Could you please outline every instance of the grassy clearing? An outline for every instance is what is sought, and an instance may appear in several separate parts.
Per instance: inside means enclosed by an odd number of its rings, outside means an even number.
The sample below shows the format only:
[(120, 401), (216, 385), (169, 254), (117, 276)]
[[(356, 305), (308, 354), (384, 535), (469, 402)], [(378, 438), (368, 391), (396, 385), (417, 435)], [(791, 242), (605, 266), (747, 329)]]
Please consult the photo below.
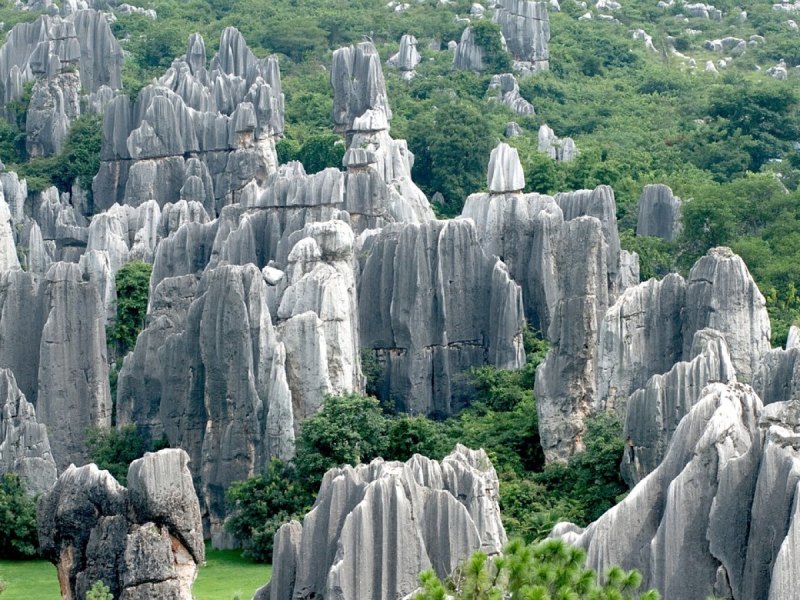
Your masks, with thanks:
[(259, 564), (243, 558), (240, 551), (232, 550), (213, 550), (207, 545), (206, 552), (206, 565), (200, 568), (198, 577), (193, 588), (193, 594), (197, 600), (232, 600), (236, 598), (243, 600), (250, 600), (257, 589), (269, 581), (272, 569), (269, 565)]
[[(258, 564), (242, 558), (240, 551), (220, 551), (207, 548), (206, 555), (207, 563), (200, 568), (198, 577), (193, 589), (196, 600), (250, 600), (256, 589), (265, 584), (271, 578), (271, 569), (269, 565)], [(9, 584), (1, 600), (60, 600), (60, 594), (55, 567), (47, 561), (0, 561), (0, 577)]]
[(0, 561), (0, 577), (7, 582), (8, 586), (6, 590), (2, 595), (2, 600), (30, 600), (34, 598), (38, 600), (60, 600), (61, 596), (55, 567), (50, 563), (44, 560), (26, 561), (5, 561)]

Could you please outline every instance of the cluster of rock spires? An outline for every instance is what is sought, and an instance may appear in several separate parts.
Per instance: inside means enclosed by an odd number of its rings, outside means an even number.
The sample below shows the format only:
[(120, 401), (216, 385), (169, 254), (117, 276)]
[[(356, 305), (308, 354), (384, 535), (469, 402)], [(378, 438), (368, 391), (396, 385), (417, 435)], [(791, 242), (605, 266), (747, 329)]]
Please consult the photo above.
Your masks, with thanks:
[(95, 582), (104, 582), (115, 599), (132, 600), (159, 598), (180, 600), (192, 598), (191, 588), (197, 573), (197, 566), (206, 559), (199, 506), (185, 452), (176, 448), (148, 454), (130, 464), (127, 477), (128, 488), (123, 487), (108, 473), (91, 464), (77, 468), (72, 464), (60, 476), (57, 482), (41, 499), (38, 511), (39, 551), (56, 566), (63, 598), (84, 598)]
[[(492, 20), (500, 26), (502, 34), (502, 45), (513, 57), (513, 70), (523, 75), (549, 70), (549, 45), (550, 33), (548, 3), (529, 0), (498, 0), (494, 6)], [(482, 72), (485, 68), (483, 50), (477, 42), (472, 27), (468, 26), (463, 32), (459, 42), (455, 49), (454, 68)], [(482, 13), (476, 17), (483, 17)]]
[(167, 72), (154, 83), (142, 89), (133, 104), (125, 94), (115, 97), (105, 108), (100, 169), (93, 182), (94, 212), (105, 210), (115, 203), (136, 206), (153, 199), (161, 206), (177, 199), (200, 202), (210, 216), (215, 217), (223, 206), (235, 202), (239, 191), (252, 180), (262, 184), (276, 168), (275, 139), (283, 133), (283, 98), (277, 57), (256, 59), (238, 30), (229, 26), (221, 34), (218, 53), (208, 62), (203, 38), (198, 34), (190, 36), (186, 54), (175, 61)]
[[(22, 97), (24, 84), (29, 81), (34, 81), (26, 122), (26, 145), (28, 154), (33, 157), (57, 154), (61, 151), (71, 122), (83, 112), (102, 112), (103, 106), (121, 85), (122, 50), (112, 33), (104, 13), (90, 9), (73, 11), (65, 17), (42, 15), (32, 23), (21, 23), (14, 26), (0, 50), (0, 106), (7, 107), (8, 103)], [(82, 96), (82, 89), (89, 95)]]
[(637, 568), (643, 575), (643, 585), (655, 587), (667, 598), (701, 598), (710, 595), (729, 599), (760, 598), (773, 600), (797, 598), (796, 576), (800, 525), (798, 486), (800, 468), (797, 451), (800, 416), (796, 399), (764, 405), (751, 387), (740, 383), (713, 383), (697, 394), (698, 400), (678, 425), (661, 463), (616, 506), (584, 530), (569, 524), (559, 524), (553, 533), (587, 549), (589, 566), (601, 572), (614, 563), (628, 569)]
[[(18, 471), (31, 492), (45, 492), (41, 543), (59, 569), (63, 589), (78, 597), (99, 578), (124, 598), (185, 596), (202, 552), (202, 533), (226, 546), (224, 489), (254, 474), (272, 457), (291, 460), (298, 428), (330, 395), (363, 389), (362, 352), (379, 367), (374, 386), (382, 400), (403, 411), (439, 416), (453, 414), (469, 397), (460, 373), (485, 364), (512, 369), (523, 366), (522, 335), (526, 323), (548, 338), (551, 348), (535, 379), (541, 438), (548, 460), (563, 460), (581, 449), (586, 417), (600, 410), (616, 410), (625, 419), (624, 475), (635, 488), (627, 500), (582, 533), (563, 525), (567, 536), (588, 548), (594, 567), (616, 562), (639, 569), (669, 597), (725, 596), (785, 598), (798, 552), (793, 488), (776, 493), (778, 474), (794, 473), (800, 364), (797, 330), (784, 350), (770, 350), (766, 306), (743, 262), (727, 248), (712, 249), (688, 273), (639, 283), (638, 256), (620, 249), (614, 192), (607, 186), (549, 196), (527, 192), (517, 150), (502, 143), (491, 153), (485, 192), (469, 196), (460, 219), (439, 221), (410, 175), (414, 159), (405, 142), (390, 136), (391, 113), (378, 52), (370, 41), (339, 49), (332, 55), (333, 126), (346, 143), (342, 167), (308, 175), (298, 162), (278, 166), (274, 145), (283, 132), (284, 105), (277, 59), (256, 59), (237, 30), (224, 30), (217, 55), (208, 62), (204, 42), (196, 33), (165, 75), (141, 91), (135, 103), (113, 91), (119, 87), (118, 49), (101, 13), (79, 9), (13, 29), (0, 53), (0, 72), (10, 74), (1, 93), (12, 94), (31, 78), (51, 113), (33, 106), (28, 141), (38, 154), (56, 153), (70, 121), (84, 109), (104, 113), (102, 163), (90, 198), (77, 187), (65, 195), (53, 188), (32, 195), (14, 173), (0, 172), (0, 471)], [(460, 447), (440, 464), (417, 455), (405, 464), (380, 462), (328, 472), (315, 506), (303, 522), (285, 525), (276, 536), (275, 579), (259, 598), (319, 597), (402, 597), (414, 591), (420, 569), (431, 567), (442, 577), (476, 548), (498, 553), (505, 539), (497, 506), (497, 477), (484, 454)], [(148, 442), (163, 437), (184, 450), (147, 456), (131, 466), (128, 491), (86, 462), (85, 428), (112, 422), (105, 327), (115, 318), (114, 272), (133, 258), (154, 263), (146, 326), (118, 374), (116, 423), (134, 423)], [(493, 9), (518, 73), (547, 69), (549, 26), (544, 3), (503, 0)], [(665, 185), (646, 186), (639, 203), (637, 234), (674, 240), (679, 231), (681, 202)], [(533, 114), (512, 73), (493, 76), (489, 93), (520, 115)], [(559, 161), (576, 157), (575, 143), (542, 126), (539, 149)], [(391, 63), (409, 80), (420, 59), (413, 36), (404, 36)], [(467, 28), (455, 56), (471, 69), (482, 60)], [(771, 528), (774, 561), (748, 556)], [(708, 532), (708, 544), (676, 538), (674, 523), (691, 523), (691, 535)], [(702, 565), (699, 576), (680, 581), (674, 574), (693, 562)], [(734, 506), (731, 486), (747, 490), (752, 501)], [(693, 544), (683, 563), (670, 563), (688, 541)], [(718, 524), (751, 523), (734, 534)]]
[(376, 460), (369, 464), (330, 470), (325, 475), (314, 506), (301, 523), (294, 521), (283, 525), (275, 535), (272, 581), (256, 593), (254, 600), (283, 600), (289, 598), (321, 598), (342, 600), (354, 598), (388, 599), (409, 597), (418, 587), (418, 573), (431, 568), (443, 579), (477, 549), (491, 556), (499, 553), (507, 540), (498, 505), (499, 485), (496, 473), (484, 451), (474, 451), (460, 445), (440, 463), (416, 454), (405, 463)]

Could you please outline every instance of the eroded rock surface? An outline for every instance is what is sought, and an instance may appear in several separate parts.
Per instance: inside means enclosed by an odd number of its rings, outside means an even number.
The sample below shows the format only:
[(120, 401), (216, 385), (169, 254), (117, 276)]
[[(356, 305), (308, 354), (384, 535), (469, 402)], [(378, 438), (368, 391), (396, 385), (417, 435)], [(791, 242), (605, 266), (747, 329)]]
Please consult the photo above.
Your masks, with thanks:
[(419, 571), (431, 568), (441, 577), (447, 576), (461, 562), (478, 548), (490, 555), (498, 554), (506, 540), (498, 505), (499, 484), (494, 468), (483, 450), (474, 451), (460, 445), (440, 463), (416, 454), (405, 463), (376, 460), (369, 464), (330, 470), (324, 477), (314, 508), (304, 517), (302, 525), (296, 521), (283, 525), (276, 534), (272, 582), (256, 594), (256, 598), (269, 599), (300, 597), (397, 599), (405, 597), (417, 588)]
[(150, 453), (130, 464), (128, 475), (128, 489), (123, 487), (108, 473), (91, 464), (78, 468), (72, 465), (64, 471), (53, 488), (40, 499), (38, 513), (40, 552), (56, 566), (63, 598), (83, 598), (95, 582), (104, 581), (114, 597), (129, 600), (149, 598), (190, 599), (198, 564), (205, 560), (200, 512), (185, 451), (169, 448), (155, 454)]
[(13, 373), (8, 369), (0, 369), (0, 397), (2, 401), (2, 411), (0, 415), (0, 475), (7, 472), (17, 473), (26, 487), (26, 491), (32, 496), (48, 491), (56, 481), (56, 466), (51, 452), (46, 426), (37, 421), (35, 409), (27, 400), (17, 386)]
[(795, 597), (789, 578), (797, 553), (796, 514), (800, 459), (797, 453), (800, 414), (796, 403), (777, 402), (764, 407), (752, 389), (745, 385), (716, 383), (706, 387), (701, 398), (677, 426), (663, 462), (634, 488), (625, 499), (580, 533), (561, 527), (580, 546), (587, 550), (589, 566), (601, 572), (613, 563), (643, 573), (643, 587), (654, 586), (667, 598), (701, 598), (710, 595), (735, 599)]
[(421, 225), (412, 224), (389, 226), (365, 240), (359, 290), (360, 306), (361, 346), (373, 350), (382, 372), (378, 386), (379, 394), (401, 410), (429, 414), (449, 414), (459, 405), (455, 374), (473, 366), (491, 364), (504, 368), (517, 368), (525, 362), (520, 343), (524, 317), (520, 287), (512, 281), (504, 264), (495, 257), (488, 257), (479, 245), (474, 224), (465, 219), (452, 221), (430, 221)]

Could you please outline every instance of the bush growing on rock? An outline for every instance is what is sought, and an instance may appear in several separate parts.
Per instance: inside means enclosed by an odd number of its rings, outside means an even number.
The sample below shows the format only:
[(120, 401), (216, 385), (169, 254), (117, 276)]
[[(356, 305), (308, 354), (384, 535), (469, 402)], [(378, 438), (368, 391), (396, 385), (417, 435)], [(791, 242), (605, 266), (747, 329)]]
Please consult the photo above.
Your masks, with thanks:
[(138, 335), (144, 327), (148, 301), (150, 277), (152, 270), (152, 265), (141, 261), (132, 261), (120, 268), (115, 277), (117, 300), (117, 312), (116, 321), (108, 336), (110, 341), (115, 341), (119, 346), (120, 354), (123, 355), (134, 347)]
[(658, 600), (661, 596), (654, 590), (638, 593), (643, 579), (637, 571), (625, 571), (615, 565), (604, 574), (603, 583), (598, 583), (597, 573), (585, 567), (586, 555), (582, 549), (569, 546), (561, 540), (546, 540), (537, 544), (527, 545), (520, 540), (512, 540), (505, 548), (502, 556), (490, 558), (480, 550), (474, 554), (443, 583), (432, 570), (420, 574), (421, 591), (414, 596), (414, 600), (442, 600), (447, 597), (457, 600), (498, 600), (505, 597), (514, 600), (547, 600), (560, 598), (602, 600)]

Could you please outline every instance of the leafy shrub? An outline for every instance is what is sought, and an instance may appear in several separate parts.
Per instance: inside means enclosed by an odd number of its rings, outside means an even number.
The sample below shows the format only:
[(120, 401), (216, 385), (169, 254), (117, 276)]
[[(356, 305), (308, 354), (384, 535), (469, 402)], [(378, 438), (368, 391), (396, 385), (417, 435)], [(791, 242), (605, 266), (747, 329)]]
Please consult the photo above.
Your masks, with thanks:
[(36, 519), (36, 501), (27, 494), (23, 483), (15, 473), (5, 473), (0, 478), (0, 559), (12, 559), (31, 558), (37, 556), (38, 538)]
[(113, 594), (111, 594), (110, 589), (103, 581), (96, 581), (87, 592), (86, 596), (86, 600), (113, 600), (114, 598)]
[(295, 464), (300, 478), (305, 484), (309, 493), (316, 493), (320, 481), (328, 469), (348, 464), (355, 465), (383, 455), (386, 449), (387, 418), (383, 414), (377, 399), (354, 393), (339, 396), (327, 396), (320, 412), (303, 422), (296, 444)]

